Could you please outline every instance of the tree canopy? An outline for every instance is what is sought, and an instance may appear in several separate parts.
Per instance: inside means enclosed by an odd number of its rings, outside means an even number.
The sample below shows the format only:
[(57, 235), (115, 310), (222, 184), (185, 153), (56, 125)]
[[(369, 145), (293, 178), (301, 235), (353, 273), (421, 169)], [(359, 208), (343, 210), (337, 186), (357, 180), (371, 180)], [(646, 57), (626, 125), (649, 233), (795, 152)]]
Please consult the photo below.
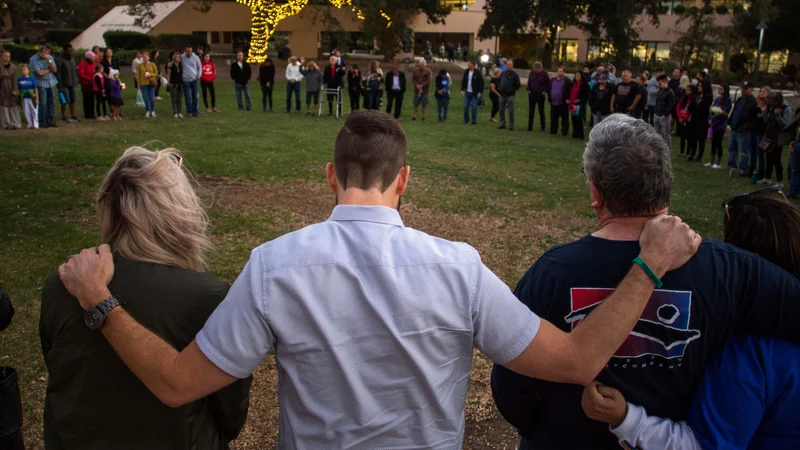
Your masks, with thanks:
[(586, 31), (591, 40), (606, 40), (614, 46), (619, 64), (625, 64), (629, 61), (634, 43), (638, 40), (639, 33), (634, 25), (637, 19), (646, 10), (645, 16), (653, 23), (657, 24), (661, 5), (660, 0), (647, 0), (635, 2), (628, 0), (538, 0), (534, 2), (530, 0), (487, 0), (485, 8), (487, 16), (479, 31), (479, 37), (486, 38), (498, 36), (528, 33), (536, 31), (546, 35), (547, 39), (545, 57), (546, 61), (552, 51), (556, 29), (575, 25)]

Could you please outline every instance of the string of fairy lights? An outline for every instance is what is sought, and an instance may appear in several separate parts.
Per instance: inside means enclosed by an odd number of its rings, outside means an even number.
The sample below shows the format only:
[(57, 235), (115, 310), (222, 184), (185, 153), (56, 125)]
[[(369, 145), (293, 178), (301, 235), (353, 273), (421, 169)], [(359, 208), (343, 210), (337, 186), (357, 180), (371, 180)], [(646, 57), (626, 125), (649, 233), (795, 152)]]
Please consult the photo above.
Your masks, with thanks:
[[(247, 57), (249, 63), (263, 63), (266, 59), (269, 40), (276, 29), (279, 22), (288, 17), (299, 14), (310, 0), (290, 0), (286, 3), (278, 4), (273, 0), (237, 0), (237, 2), (245, 5), (250, 9), (252, 14), (250, 47)], [(352, 0), (328, 0), (332, 5), (339, 9), (348, 6), (360, 21), (366, 18), (364, 11), (352, 4)], [(390, 16), (380, 9), (379, 14), (387, 23), (386, 28), (391, 27), (392, 23)]]

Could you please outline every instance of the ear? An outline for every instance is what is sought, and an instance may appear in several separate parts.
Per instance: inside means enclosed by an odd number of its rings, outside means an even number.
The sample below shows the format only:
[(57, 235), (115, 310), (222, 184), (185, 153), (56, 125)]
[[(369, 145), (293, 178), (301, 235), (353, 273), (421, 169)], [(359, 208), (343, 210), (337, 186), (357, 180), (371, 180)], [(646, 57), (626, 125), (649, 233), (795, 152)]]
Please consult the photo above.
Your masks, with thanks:
[(338, 193), (338, 180), (336, 176), (335, 166), (331, 162), (327, 163), (325, 170), (328, 186), (332, 193)]
[(604, 196), (597, 186), (593, 182), (589, 181), (588, 183), (590, 188), (590, 197), (592, 202), (591, 207), (598, 211), (603, 208), (604, 204)]
[(401, 168), (398, 175), (398, 179), (396, 191), (397, 195), (402, 195), (406, 191), (409, 179), (411, 167), (407, 165)]

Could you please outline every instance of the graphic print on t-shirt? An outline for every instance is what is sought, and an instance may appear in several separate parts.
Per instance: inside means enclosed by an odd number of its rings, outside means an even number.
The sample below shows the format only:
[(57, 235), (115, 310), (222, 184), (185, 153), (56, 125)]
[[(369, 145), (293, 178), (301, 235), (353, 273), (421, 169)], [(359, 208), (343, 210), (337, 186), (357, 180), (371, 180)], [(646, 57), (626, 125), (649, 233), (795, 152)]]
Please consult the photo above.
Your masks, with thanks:
[[(702, 336), (699, 330), (689, 328), (691, 308), (691, 291), (655, 290), (633, 330), (626, 340), (613, 356), (617, 358), (636, 358), (648, 355), (660, 356), (667, 359), (680, 358), (684, 356), (687, 345)], [(613, 293), (613, 289), (601, 288), (571, 288), (571, 311), (564, 319), (573, 329), (606, 298)]]

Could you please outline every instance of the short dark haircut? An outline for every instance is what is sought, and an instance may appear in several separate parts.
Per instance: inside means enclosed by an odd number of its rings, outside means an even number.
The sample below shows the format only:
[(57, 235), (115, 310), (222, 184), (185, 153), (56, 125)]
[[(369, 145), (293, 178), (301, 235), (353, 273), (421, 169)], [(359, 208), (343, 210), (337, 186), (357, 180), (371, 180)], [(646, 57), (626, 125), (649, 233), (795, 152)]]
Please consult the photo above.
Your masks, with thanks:
[(659, 82), (666, 82), (668, 81), (668, 77), (665, 75), (663, 74), (659, 76), (655, 79)]
[(65, 50), (69, 49), (73, 49), (73, 46), (71, 44), (67, 44), (62, 48)]
[(39, 50), (48, 50), (48, 51), (52, 50), (52, 48), (49, 44), (45, 43), (43, 44), (41, 44)]
[(766, 189), (748, 194), (734, 197), (726, 201), (723, 224), (725, 242), (755, 253), (788, 271), (800, 275), (800, 209), (784, 200), (774, 190)]
[(406, 136), (399, 122), (392, 116), (386, 113), (368, 110), (359, 110), (351, 113), (336, 138), (334, 153), (334, 164), (338, 181), (344, 189), (354, 187), (365, 190), (378, 187), (382, 193), (395, 181), (401, 168), (406, 165), (407, 147)]
[(565, 70), (565, 66), (563, 65), (559, 65), (558, 64), (557, 69), (560, 69)]

